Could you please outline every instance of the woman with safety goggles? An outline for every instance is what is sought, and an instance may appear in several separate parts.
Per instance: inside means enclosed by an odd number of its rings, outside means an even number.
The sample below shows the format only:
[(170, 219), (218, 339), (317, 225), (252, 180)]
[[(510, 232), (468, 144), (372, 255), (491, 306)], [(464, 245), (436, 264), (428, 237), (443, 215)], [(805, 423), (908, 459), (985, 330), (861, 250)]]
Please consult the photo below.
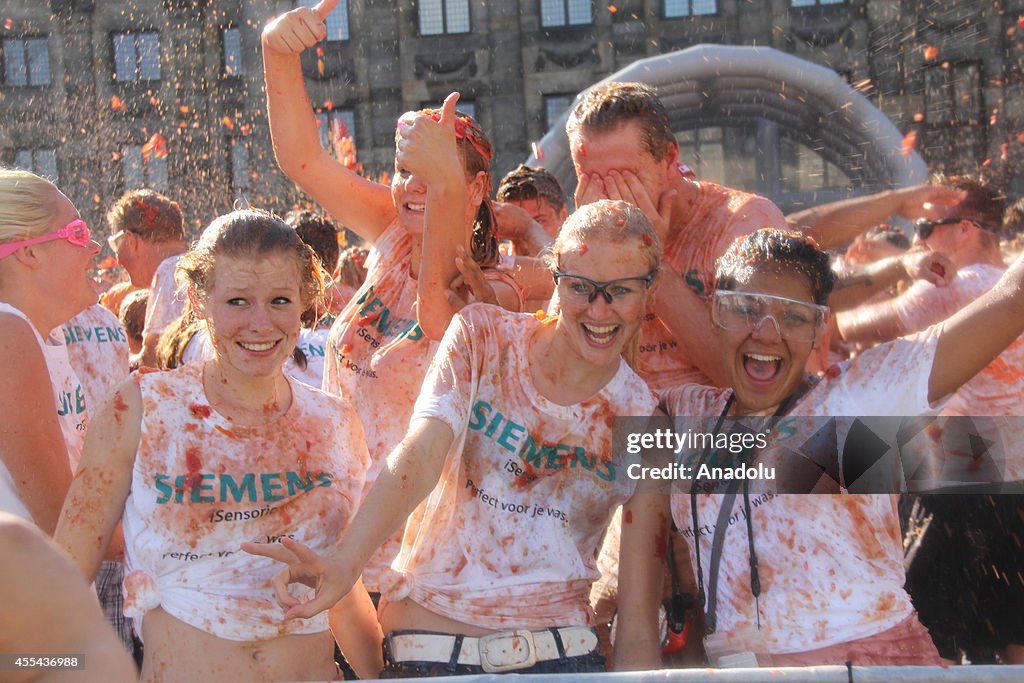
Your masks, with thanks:
[[(403, 436), (430, 360), (457, 307), (450, 302), (445, 290), (457, 275), (456, 249), (461, 246), (464, 257), (485, 266), (497, 265), (498, 256), (494, 217), (490, 205), (492, 145), (475, 120), (455, 112), (456, 95), (449, 96), (443, 109), (406, 113), (397, 124), (395, 170), (390, 186), (369, 180), (343, 164), (320, 145), (332, 135), (352, 136), (352, 132), (333, 126), (318, 131), (302, 73), (300, 54), (327, 36), (325, 20), (339, 1), (325, 0), (314, 7), (299, 7), (274, 19), (262, 33), (269, 121), (276, 157), (281, 169), (340, 223), (355, 232), (372, 247), (365, 282), (334, 322), (325, 347), (324, 390), (352, 401), (363, 421), (372, 463), (366, 482), (372, 483), (388, 454)], [(484, 275), (492, 284), (500, 306), (521, 311), (525, 300), (514, 279), (490, 267)], [(368, 590), (376, 592), (378, 580), (396, 554), (400, 538), (395, 537), (370, 564), (364, 577)], [(426, 216), (444, 213), (432, 232), (425, 231)]]
[(90, 271), (99, 248), (70, 200), (48, 181), (27, 171), (0, 169), (0, 376), (4, 385), (0, 397), (0, 508), (29, 520), (51, 535), (80, 455), (87, 423), (84, 391), (70, 364), (62, 336), (50, 335), (57, 327), (98, 300)]
[[(726, 485), (712, 493), (678, 490), (672, 497), (673, 519), (688, 541), (706, 622), (705, 648), (712, 664), (792, 666), (852, 663), (862, 665), (937, 665), (938, 654), (904, 590), (903, 548), (894, 495), (752, 495), (746, 480)], [(834, 276), (827, 257), (809, 237), (765, 228), (737, 241), (719, 261), (711, 315), (730, 379), (727, 389), (686, 384), (663, 394), (663, 407), (670, 415), (717, 417), (716, 434), (726, 419), (768, 415), (772, 428), (786, 417), (923, 415), (977, 373), (1024, 330), (1024, 262), (1019, 260), (992, 291), (945, 322), (916, 335), (873, 347), (846, 365), (831, 367), (820, 381), (805, 374), (805, 364), (825, 328)], [(847, 432), (830, 442), (843, 457), (835, 470), (822, 461), (807, 490), (836, 492), (851, 489), (851, 435)], [(792, 420), (786, 428), (796, 435), (790, 443), (815, 444), (824, 421)], [(772, 441), (766, 449), (749, 453), (750, 462), (772, 460)], [(696, 456), (702, 463), (718, 455), (706, 451)]]
[[(622, 357), (635, 341), (651, 296), (649, 286), (662, 254), (657, 236), (643, 213), (625, 202), (602, 200), (581, 208), (566, 220), (548, 261), (557, 279), (561, 304), (557, 316), (512, 314), (490, 305), (472, 304), (455, 315), (426, 377), (408, 429), (335, 552), (317, 554), (294, 542), (243, 548), (289, 564), (274, 580), (278, 598), (294, 618), (325, 610), (348, 591), (379, 542), (408, 519), (400, 553), (383, 588), (380, 613), (385, 639), (386, 676), (458, 675), (491, 672), (543, 673), (604, 671), (588, 596), (597, 575), (595, 553), (615, 507), (624, 505), (622, 579), (652, 588), (620, 611), (618, 669), (657, 661), (657, 609), (661, 589), (643, 575), (639, 560), (657, 555), (657, 541), (667, 536), (667, 497), (636, 494), (638, 483), (627, 475), (627, 461), (612, 448), (613, 415), (651, 415), (657, 399)], [(297, 580), (317, 585), (317, 597), (301, 605), (288, 594), (287, 584)]]

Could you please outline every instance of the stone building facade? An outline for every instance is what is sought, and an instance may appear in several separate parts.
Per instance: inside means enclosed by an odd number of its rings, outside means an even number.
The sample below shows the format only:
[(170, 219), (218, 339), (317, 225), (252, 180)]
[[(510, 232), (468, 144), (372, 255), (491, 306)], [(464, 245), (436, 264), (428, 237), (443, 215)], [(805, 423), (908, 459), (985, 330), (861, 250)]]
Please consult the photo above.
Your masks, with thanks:
[[(339, 156), (352, 153), (342, 138), (350, 136), (365, 172), (375, 176), (391, 169), (394, 120), (405, 110), (437, 104), (452, 90), (460, 90), (465, 107), (477, 116), (496, 144), (496, 176), (518, 164), (580, 90), (638, 59), (706, 43), (770, 46), (834, 69), (881, 108), (934, 168), (969, 171), (985, 166), (1016, 197), (1024, 192), (1024, 0), (342, 0), (329, 19), (329, 39), (303, 57), (304, 70), (325, 143), (335, 145)], [(101, 226), (105, 209), (125, 188), (155, 185), (181, 201), (194, 227), (242, 200), (282, 212), (304, 200), (274, 164), (264, 108), (259, 32), (268, 19), (296, 5), (287, 0), (0, 0), (0, 32), (3, 67), (0, 71), (0, 162), (30, 167), (55, 177), (93, 226)], [(757, 153), (737, 142), (725, 124), (721, 130), (680, 132), (684, 158), (711, 179), (723, 173), (722, 156)], [(809, 149), (793, 149), (782, 155), (780, 173), (800, 176), (800, 184), (843, 184)]]

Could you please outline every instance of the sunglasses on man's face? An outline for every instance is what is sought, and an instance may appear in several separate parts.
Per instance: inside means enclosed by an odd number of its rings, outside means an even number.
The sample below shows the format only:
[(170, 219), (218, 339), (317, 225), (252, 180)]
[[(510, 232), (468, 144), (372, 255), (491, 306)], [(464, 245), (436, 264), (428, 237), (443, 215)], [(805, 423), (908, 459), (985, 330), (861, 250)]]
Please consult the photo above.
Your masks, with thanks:
[(0, 244), (0, 259), (12, 254), (20, 248), (55, 240), (64, 239), (77, 246), (82, 247), (87, 246), (91, 241), (91, 232), (83, 219), (76, 219), (55, 232), (35, 238)]
[(915, 221), (915, 232), (920, 239), (925, 240), (931, 236), (937, 226), (958, 223), (968, 220), (962, 217), (949, 217), (941, 219), (933, 220), (925, 218), (921, 218)]

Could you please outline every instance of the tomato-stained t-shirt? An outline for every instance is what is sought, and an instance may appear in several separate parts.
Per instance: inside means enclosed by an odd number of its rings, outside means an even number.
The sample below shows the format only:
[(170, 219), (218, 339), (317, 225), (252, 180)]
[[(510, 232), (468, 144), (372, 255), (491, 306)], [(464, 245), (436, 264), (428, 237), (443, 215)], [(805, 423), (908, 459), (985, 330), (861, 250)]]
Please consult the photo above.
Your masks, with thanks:
[(123, 519), (127, 571), (124, 583), (126, 616), (139, 617), (158, 606), (180, 621), (228, 640), (261, 640), (287, 634), (321, 632), (327, 628), (326, 613), (309, 620), (283, 620), (284, 612), (275, 599), (269, 580), (281, 567), (279, 563), (240, 551), (242, 541), (270, 543), (287, 536), (322, 552), (331, 546), (347, 526), (361, 497), (368, 460), (360, 424), (350, 404), (296, 381), (289, 381), (293, 401), (285, 414), (258, 427), (239, 427), (217, 412), (206, 397), (202, 381), (204, 363), (192, 363), (173, 371), (139, 375), (143, 407), (141, 438)]
[(528, 348), (539, 326), (554, 323), (484, 305), (470, 305), (454, 317), (428, 374), (412, 418), (435, 418), (449, 424), (455, 435), (439, 484), (409, 520), (401, 549), (382, 592), (390, 601), (407, 597), (436, 613), (488, 629), (541, 628), (559, 625), (589, 625), (593, 621), (588, 602), (590, 585), (597, 576), (595, 553), (614, 508), (630, 497), (636, 484), (626, 474), (626, 459), (611, 452), (613, 416), (650, 416), (656, 405), (655, 396), (623, 360), (613, 378), (591, 398), (570, 406), (557, 405), (538, 392), (531, 378)]

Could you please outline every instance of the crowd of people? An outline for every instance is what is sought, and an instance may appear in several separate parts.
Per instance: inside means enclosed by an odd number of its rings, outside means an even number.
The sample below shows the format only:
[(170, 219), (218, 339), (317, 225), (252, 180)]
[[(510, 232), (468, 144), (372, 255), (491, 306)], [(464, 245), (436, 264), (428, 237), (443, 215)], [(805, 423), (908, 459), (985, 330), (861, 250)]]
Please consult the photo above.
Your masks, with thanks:
[[(685, 164), (656, 91), (640, 83), (600, 83), (577, 100), (566, 125), (578, 186), (572, 203), (546, 169), (521, 165), (500, 180), (492, 200), (491, 142), (475, 120), (459, 112), (456, 92), (438, 108), (409, 112), (397, 119), (391, 187), (357, 175), (321, 147), (299, 57), (324, 37), (332, 0), (282, 14), (263, 30), (269, 125), (280, 168), (324, 210), (279, 216), (251, 207), (213, 218), (190, 246), (181, 205), (151, 189), (127, 192), (107, 213), (108, 245), (128, 279), (99, 294), (92, 272), (101, 247), (71, 201), (52, 183), (24, 170), (0, 169), (0, 538), (5, 575), (0, 652), (82, 652), (95, 680), (286, 680), (648, 670), (671, 666), (927, 665), (1024, 659), (1024, 504), (990, 488), (938, 494), (933, 489), (986, 479), (1010, 489), (1024, 477), (1021, 459), (1010, 447), (1024, 406), (1024, 265), (1011, 240), (1020, 212), (982, 178), (946, 178), (785, 215), (768, 199), (697, 178)], [(627, 474), (635, 460), (616, 445), (614, 418), (704, 417), (719, 435), (728, 419), (757, 420), (770, 434), (783, 418), (896, 416), (922, 420), (877, 437), (929, 474), (902, 488), (862, 490), (852, 471), (864, 438), (841, 428), (803, 495), (779, 490), (758, 495), (740, 478), (709, 489), (659, 485)], [(996, 433), (1007, 440), (998, 459), (953, 443)], [(744, 454), (752, 462), (793, 466), (772, 443)], [(340, 249), (337, 223), (360, 237), (364, 245)], [(814, 421), (797, 422), (790, 435), (812, 442)], [(884, 223), (895, 217), (915, 222), (914, 238)], [(709, 449), (680, 464), (701, 465), (718, 457)], [(967, 417), (986, 429), (964, 432)]]

